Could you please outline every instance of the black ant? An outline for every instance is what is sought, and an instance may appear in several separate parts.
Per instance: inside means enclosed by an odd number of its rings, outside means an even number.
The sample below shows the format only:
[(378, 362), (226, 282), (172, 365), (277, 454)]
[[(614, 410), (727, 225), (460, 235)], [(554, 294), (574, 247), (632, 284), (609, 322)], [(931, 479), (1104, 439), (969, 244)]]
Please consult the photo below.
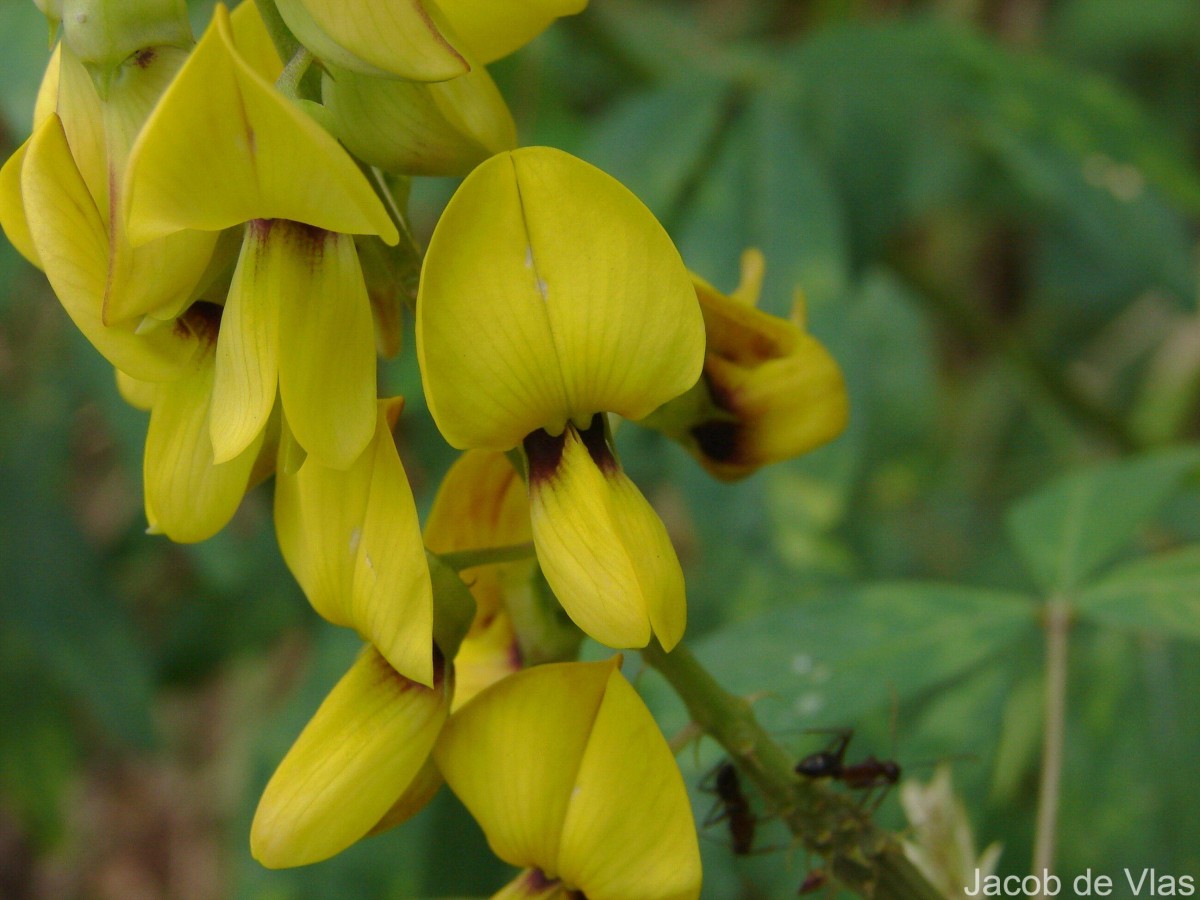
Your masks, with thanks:
[[(850, 789), (869, 791), (879, 788), (887, 789), (897, 784), (901, 776), (901, 767), (894, 761), (878, 759), (871, 754), (859, 763), (845, 764), (845, 755), (853, 733), (852, 728), (836, 732), (835, 740), (825, 749), (805, 756), (795, 767), (796, 773), (809, 778), (830, 778), (841, 781)], [(880, 794), (879, 801), (885, 795)]]
[(742, 856), (750, 853), (753, 845), (758, 817), (752, 810), (749, 800), (742, 790), (739, 773), (731, 761), (725, 759), (704, 780), (700, 786), (701, 791), (716, 795), (715, 803), (703, 822), (705, 828), (722, 821), (727, 821), (733, 851), (735, 855)]

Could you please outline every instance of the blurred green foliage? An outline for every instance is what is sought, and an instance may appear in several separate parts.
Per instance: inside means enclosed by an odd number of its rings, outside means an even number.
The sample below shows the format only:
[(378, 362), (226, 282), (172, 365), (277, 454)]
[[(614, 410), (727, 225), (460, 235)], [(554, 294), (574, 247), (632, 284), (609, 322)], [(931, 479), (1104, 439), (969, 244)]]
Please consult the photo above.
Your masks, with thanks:
[[(755, 710), (799, 756), (824, 742), (803, 728), (855, 726), (853, 751), (913, 761), (952, 758), (980, 843), (1003, 842), (1002, 873), (1028, 870), (1042, 731), (1043, 602), (1064, 595), (1074, 604), (1060, 854), (1062, 875), (1147, 867), (1200, 875), (1199, 767), (1200, 518), (1197, 505), (1200, 351), (1195, 249), (1199, 208), (1200, 7), (1192, 0), (694, 1), (596, 0), (495, 70), (527, 143), (556, 144), (623, 179), (667, 225), (692, 269), (731, 289), (742, 247), (762, 247), (768, 264), (763, 306), (784, 315), (802, 286), (811, 330), (835, 352), (851, 385), (852, 424), (834, 445), (731, 486), (712, 483), (679, 449), (631, 426), (619, 432), (626, 467), (665, 516), (690, 580), (689, 643), (730, 689), (761, 696)], [(144, 873), (159, 895), (301, 898), (486, 894), (503, 876), (476, 827), (446, 792), (414, 822), (308, 870), (271, 874), (249, 859), (246, 834), (258, 793), (281, 755), (353, 654), (355, 641), (314, 617), (279, 559), (270, 525), (270, 485), (255, 490), (225, 534), (193, 548), (144, 535), (138, 483), (144, 416), (119, 402), (111, 374), (70, 326), (41, 278), (5, 244), (0, 249), (0, 850), (0, 896), (123, 896), (117, 863)], [(48, 44), (45, 25), (29, 2), (0, 5), (0, 109), (6, 153), (22, 141)], [(409, 333), (405, 352), (382, 372), (386, 388), (408, 396), (400, 446), (422, 511), (453, 456), (427, 418)], [(705, 831), (706, 897), (791, 897), (803, 879), (804, 859), (787, 851), (734, 861), (718, 826)], [(426, 236), (453, 185), (438, 181), (414, 185), (413, 221)], [(668, 735), (685, 725), (681, 708), (654, 674), (637, 680)], [(693, 788), (718, 756), (709, 744), (679, 757)], [(199, 787), (161, 789), (163, 771)], [(193, 860), (180, 871), (162, 862), (173, 853)], [(136, 803), (138, 779), (160, 786)], [(701, 819), (712, 798), (693, 795)], [(892, 799), (879, 812), (900, 822)], [(199, 24), (212, 4), (192, 4)]]

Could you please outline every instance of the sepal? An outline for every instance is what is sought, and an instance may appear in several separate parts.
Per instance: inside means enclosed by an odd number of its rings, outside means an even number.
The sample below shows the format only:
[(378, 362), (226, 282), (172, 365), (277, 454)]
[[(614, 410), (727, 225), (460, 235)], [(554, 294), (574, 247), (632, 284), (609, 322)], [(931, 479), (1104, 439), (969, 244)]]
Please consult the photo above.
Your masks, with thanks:
[(431, 83), (373, 78), (345, 70), (331, 69), (323, 79), (323, 97), (334, 133), (357, 158), (387, 171), (408, 175), (462, 176), (495, 153), (515, 148), (517, 141), (515, 124), (504, 100), (486, 69), (480, 65), (469, 73), (445, 82)]

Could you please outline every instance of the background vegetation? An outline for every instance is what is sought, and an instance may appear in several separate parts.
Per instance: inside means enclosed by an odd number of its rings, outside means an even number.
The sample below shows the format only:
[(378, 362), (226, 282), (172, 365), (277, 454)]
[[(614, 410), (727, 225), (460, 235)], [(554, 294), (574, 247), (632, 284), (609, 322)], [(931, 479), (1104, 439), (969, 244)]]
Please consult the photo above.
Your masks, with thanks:
[[(800, 756), (825, 742), (803, 728), (855, 726), (851, 755), (896, 757), (916, 778), (932, 774), (921, 762), (950, 758), (980, 843), (1003, 842), (1000, 873), (1027, 873), (1032, 859), (1047, 690), (1046, 611), (1069, 611), (1059, 874), (1155, 867), (1160, 874), (1200, 876), (1200, 715), (1200, 526), (1196, 489), (1200, 337), (1195, 250), (1200, 209), (1200, 6), (1192, 0), (596, 0), (495, 71), (528, 142), (554, 144), (590, 160), (626, 182), (665, 222), (692, 268), (725, 289), (734, 286), (740, 249), (759, 245), (768, 257), (764, 306), (785, 314), (797, 283), (807, 296), (810, 326), (844, 366), (854, 403), (850, 430), (830, 448), (731, 486), (711, 483), (681, 450), (638, 428), (622, 429), (623, 460), (668, 522), (690, 580), (689, 644), (732, 690), (764, 694), (755, 711)], [(224, 534), (189, 548), (143, 535), (139, 473), (144, 416), (120, 403), (111, 373), (73, 329), (41, 277), (4, 244), (0, 267), (0, 897), (331, 898), (487, 894), (503, 876), (474, 825), (446, 791), (414, 822), (305, 871), (269, 873), (250, 860), (246, 835), (259, 790), (299, 729), (355, 652), (357, 641), (317, 620), (283, 566), (270, 528), (270, 484), (255, 490)], [(6, 154), (24, 138), (46, 51), (46, 27), (30, 2), (0, 4), (0, 147)], [(785, 850), (734, 861), (720, 825), (705, 830), (706, 897), (794, 897), (806, 860)], [(452, 457), (425, 413), (411, 340), (384, 372), (386, 389), (409, 396), (400, 446), (422, 511)], [(685, 725), (681, 708), (655, 674), (637, 680), (669, 736)], [(426, 236), (453, 184), (415, 184), (414, 220)], [(719, 755), (710, 745), (680, 758), (693, 786)], [(901, 827), (894, 796), (877, 813)]]

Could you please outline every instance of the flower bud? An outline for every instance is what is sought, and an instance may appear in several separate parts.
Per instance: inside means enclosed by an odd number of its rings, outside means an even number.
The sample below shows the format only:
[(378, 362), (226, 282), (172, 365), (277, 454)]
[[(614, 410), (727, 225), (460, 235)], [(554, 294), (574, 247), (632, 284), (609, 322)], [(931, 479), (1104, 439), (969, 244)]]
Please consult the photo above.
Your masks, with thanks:
[(184, 0), (62, 0), (61, 3), (46, 4), (45, 12), (50, 16), (52, 7), (60, 7), (64, 42), (85, 65), (102, 70), (112, 69), (137, 52), (147, 48), (166, 45), (187, 48), (193, 41)]
[(516, 147), (516, 128), (505, 102), (487, 71), (480, 65), (464, 76), (437, 83), (381, 79), (333, 68), (323, 79), (323, 99), (331, 117), (333, 134), (357, 157), (386, 171), (410, 175), (462, 176), (490, 156)]

